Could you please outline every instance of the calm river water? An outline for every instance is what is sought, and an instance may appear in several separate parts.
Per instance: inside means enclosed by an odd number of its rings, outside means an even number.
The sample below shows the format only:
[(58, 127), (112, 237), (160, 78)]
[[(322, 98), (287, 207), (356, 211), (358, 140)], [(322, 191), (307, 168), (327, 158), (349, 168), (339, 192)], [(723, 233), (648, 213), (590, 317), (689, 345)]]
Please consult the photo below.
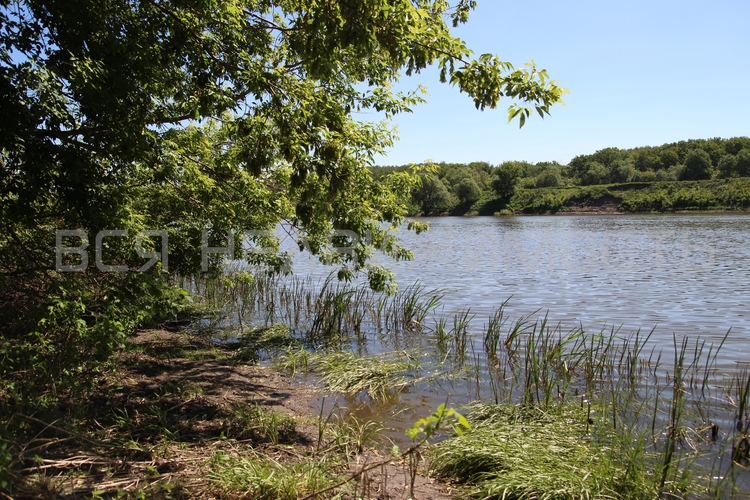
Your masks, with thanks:
[[(394, 262), (383, 258), (377, 259), (396, 273), (398, 282), (403, 286), (418, 280), (429, 288), (447, 289), (442, 303), (446, 313), (471, 308), (479, 327), (490, 312), (511, 296), (507, 310), (512, 318), (539, 310), (565, 329), (582, 325), (588, 330), (619, 328), (624, 332), (655, 329), (651, 342), (671, 346), (673, 334), (705, 337), (717, 342), (731, 329), (731, 333), (722, 351), (721, 364), (727, 366), (750, 360), (750, 326), (748, 319), (750, 288), (750, 216), (739, 214), (677, 214), (671, 215), (524, 216), (510, 217), (451, 217), (429, 218), (431, 231), (419, 235), (406, 231), (398, 232), (405, 246), (416, 252), (414, 261)], [(295, 275), (325, 277), (329, 271), (303, 254), (294, 258)]]

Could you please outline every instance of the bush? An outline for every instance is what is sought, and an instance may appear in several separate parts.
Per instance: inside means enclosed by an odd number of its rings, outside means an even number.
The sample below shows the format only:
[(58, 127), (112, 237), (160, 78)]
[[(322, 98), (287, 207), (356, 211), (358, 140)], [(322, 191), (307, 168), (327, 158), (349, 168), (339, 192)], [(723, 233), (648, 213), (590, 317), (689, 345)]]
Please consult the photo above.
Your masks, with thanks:
[(548, 187), (559, 187), (562, 183), (562, 178), (560, 172), (556, 169), (547, 168), (538, 175), (535, 179), (535, 187), (539, 188)]
[(476, 182), (471, 178), (467, 177), (460, 181), (456, 187), (455, 192), (459, 199), (461, 204), (465, 205), (475, 203), (480, 197), (480, 189)]
[(694, 187), (689, 189), (684, 188), (677, 191), (672, 197), (672, 208), (676, 210), (683, 210), (687, 209), (698, 210), (703, 210), (719, 205), (711, 190)]
[(525, 173), (523, 165), (516, 162), (505, 162), (497, 167), (494, 172), (495, 177), (492, 182), (492, 187), (499, 196), (506, 199), (512, 197), (521, 178)]
[(672, 205), (671, 199), (665, 190), (659, 190), (654, 192), (638, 192), (630, 196), (620, 204), (620, 209), (624, 211), (633, 212), (643, 212), (664, 211), (670, 209)]
[(603, 184), (609, 181), (610, 173), (606, 166), (596, 162), (588, 162), (586, 172), (581, 176), (581, 185), (590, 185)]
[(681, 172), (679, 180), (702, 180), (711, 178), (711, 159), (708, 153), (701, 149), (694, 149), (688, 153), (685, 160), (684, 167)]
[(68, 279), (58, 292), (46, 297), (44, 302), (29, 312), (17, 329), (4, 331), (0, 354), (0, 415), (7, 416), (7, 412), (51, 408), (57, 399), (73, 392), (86, 391), (95, 380), (95, 375), (114, 350), (123, 346), (126, 337), (138, 327), (172, 318), (189, 303), (189, 295), (183, 290), (169, 285), (143, 273), (110, 273), (105, 277), (92, 277), (85, 273)]

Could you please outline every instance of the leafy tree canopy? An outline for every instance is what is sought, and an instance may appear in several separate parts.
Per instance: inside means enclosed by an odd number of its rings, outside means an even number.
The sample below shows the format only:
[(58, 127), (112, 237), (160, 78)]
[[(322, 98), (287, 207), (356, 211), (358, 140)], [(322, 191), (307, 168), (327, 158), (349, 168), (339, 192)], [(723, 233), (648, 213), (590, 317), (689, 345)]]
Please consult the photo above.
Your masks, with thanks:
[[(376, 246), (384, 237), (379, 221), (400, 223), (404, 212), (403, 200), (416, 180), (407, 173), (395, 173), (376, 185), (365, 167), (395, 139), (387, 123), (366, 123), (353, 119), (353, 113), (369, 108), (390, 116), (409, 111), (422, 100), (419, 91), (398, 94), (390, 86), (400, 78), (437, 64), (441, 78), (469, 96), (478, 109), (495, 108), (502, 97), (512, 98), (509, 114), (523, 122), (534, 110), (543, 117), (565, 92), (532, 64), (519, 69), (489, 53), (475, 58), (463, 41), (451, 35), (451, 28), (467, 21), (475, 1), (459, 0), (453, 7), (445, 0), (310, 1), (306, 0), (137, 0), (132, 2), (69, 0), (0, 2), (0, 102), (5, 116), (0, 127), (3, 273), (17, 273), (28, 267), (9, 246), (24, 243), (39, 266), (50, 271), (50, 228), (80, 228), (92, 234), (102, 229), (169, 228), (171, 240), (183, 246), (169, 264), (174, 270), (195, 269), (194, 252), (202, 228), (210, 228), (212, 241), (225, 241), (230, 230), (269, 229), (282, 220), (303, 231), (315, 253), (326, 254), (327, 232), (334, 228), (373, 233)], [(365, 266), (371, 247), (358, 244), (354, 268)], [(409, 255), (396, 245), (385, 245), (386, 252), (397, 258)], [(374, 278), (384, 274), (372, 268)]]
[(436, 213), (447, 211), (454, 204), (451, 194), (440, 179), (432, 174), (427, 174), (422, 177), (419, 186), (412, 192), (412, 199), (419, 211), (425, 214)]
[(685, 164), (680, 176), (680, 180), (692, 180), (711, 179), (711, 159), (709, 153), (701, 149), (696, 149), (689, 152), (685, 160)]
[(473, 203), (479, 199), (481, 194), (480, 189), (476, 182), (470, 177), (466, 177), (460, 181), (456, 187), (456, 194), (461, 204), (469, 205)]
[(528, 164), (524, 162), (509, 161), (501, 164), (495, 169), (495, 178), (493, 179), (492, 186), (496, 193), (502, 198), (510, 199), (520, 179), (524, 176), (526, 168)]

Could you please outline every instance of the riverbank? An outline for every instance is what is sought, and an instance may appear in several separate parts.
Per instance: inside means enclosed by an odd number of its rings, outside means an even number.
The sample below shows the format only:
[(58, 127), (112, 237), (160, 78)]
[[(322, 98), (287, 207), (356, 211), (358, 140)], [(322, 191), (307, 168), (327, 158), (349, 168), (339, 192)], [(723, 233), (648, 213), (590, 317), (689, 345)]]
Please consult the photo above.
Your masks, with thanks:
[(700, 181), (683, 181), (615, 184), (569, 188), (548, 188), (537, 190), (520, 190), (509, 203), (509, 207), (512, 211), (524, 213), (552, 213), (568, 211), (601, 211), (639, 213), (647, 212), (712, 211), (738, 211), (747, 210), (750, 205), (750, 178)]
[[(750, 464), (750, 383), (744, 370), (727, 377), (716, 362), (726, 336), (717, 343), (673, 337), (672, 347), (651, 343), (652, 333), (576, 329), (568, 331), (549, 322), (548, 315), (509, 318), (502, 302), (479, 328), (469, 310), (447, 313), (440, 304), (445, 292), (414, 284), (389, 297), (352, 284), (278, 279), (262, 273), (238, 272), (192, 284), (199, 304), (180, 330), (139, 331), (83, 384), (68, 393), (35, 394), (36, 410), (27, 411), (7, 394), (1, 401), (17, 408), (2, 425), (0, 475), (8, 498), (244, 498), (277, 499), (347, 498), (389, 499), (508, 498), (721, 498), (748, 491), (745, 470)], [(425, 478), (426, 470), (450, 483), (442, 486)], [(315, 388), (297, 383), (295, 375), (315, 382)], [(259, 363), (264, 359), (289, 377)], [(388, 432), (403, 425), (390, 442)], [(317, 387), (328, 396), (319, 401)]]
[[(409, 491), (409, 468), (396, 457), (391, 461), (378, 450), (377, 442), (352, 431), (355, 423), (342, 413), (324, 413), (313, 405), (320, 391), (296, 382), (280, 372), (248, 362), (242, 351), (231, 345), (217, 345), (206, 337), (165, 330), (138, 331), (99, 379), (93, 391), (85, 396), (70, 395), (56, 410), (57, 418), (48, 421), (43, 415), (15, 415), (8, 424), (24, 430), (29, 437), (16, 443), (15, 452), (0, 492), (1, 498), (245, 498), (298, 499), (326, 490), (314, 498), (407, 498)], [(453, 498), (448, 487), (439, 485), (419, 474), (414, 483), (416, 498), (442, 500)], [(383, 465), (359, 475), (363, 465), (385, 460)]]
[(471, 206), (464, 206), (439, 215), (505, 215), (528, 214), (538, 215), (553, 214), (675, 213), (686, 212), (747, 212), (750, 208), (750, 178), (734, 178), (697, 181), (636, 182), (586, 186), (553, 187), (530, 189), (518, 188), (510, 199), (487, 193)]

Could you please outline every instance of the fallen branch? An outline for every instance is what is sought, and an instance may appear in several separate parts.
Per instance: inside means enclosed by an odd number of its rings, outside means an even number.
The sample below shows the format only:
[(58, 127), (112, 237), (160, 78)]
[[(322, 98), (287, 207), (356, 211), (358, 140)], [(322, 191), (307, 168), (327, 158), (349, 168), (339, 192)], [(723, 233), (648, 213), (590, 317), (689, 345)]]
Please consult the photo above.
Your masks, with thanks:
[(406, 450), (396, 457), (389, 458), (384, 460), (372, 463), (368, 466), (365, 461), (360, 469), (338, 483), (318, 491), (312, 493), (299, 500), (309, 500), (340, 487), (344, 485), (365, 473), (371, 470), (388, 464), (397, 459), (401, 459), (405, 458), (422, 446), (427, 440), (423, 440)]
[(88, 443), (94, 446), (103, 447), (113, 447), (107, 444), (94, 441), (87, 438), (77, 433), (58, 427), (54, 425), (24, 414), (16, 413), (15, 415), (19, 416), (30, 421), (46, 426), (44, 430), (50, 428), (64, 433)]

